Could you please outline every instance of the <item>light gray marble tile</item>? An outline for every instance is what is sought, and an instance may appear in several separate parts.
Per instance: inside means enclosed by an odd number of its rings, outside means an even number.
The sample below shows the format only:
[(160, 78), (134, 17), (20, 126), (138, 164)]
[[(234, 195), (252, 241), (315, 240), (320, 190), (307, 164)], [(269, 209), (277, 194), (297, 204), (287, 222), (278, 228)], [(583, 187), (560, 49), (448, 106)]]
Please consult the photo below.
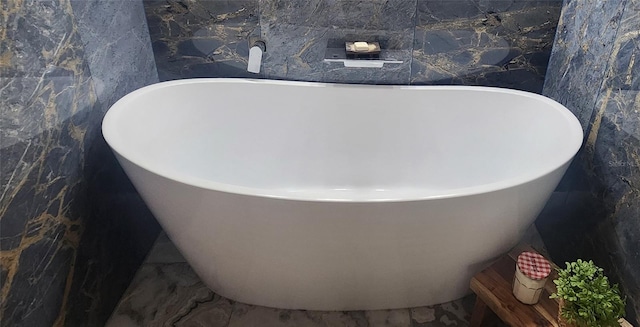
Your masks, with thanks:
[(146, 259), (145, 258), (145, 263), (159, 264), (160, 263), (182, 263), (186, 262), (186, 260), (181, 253), (169, 238), (164, 231), (160, 233)]
[(229, 323), (229, 327), (259, 326), (269, 327), (304, 326), (314, 327), (312, 326), (367, 326), (367, 321), (363, 312), (359, 311), (353, 312), (331, 312), (296, 310), (288, 310), (262, 307), (249, 305), (240, 303), (236, 303)]
[(366, 311), (365, 313), (366, 319), (367, 317), (368, 326), (373, 327), (411, 327), (411, 320), (410, 313), (408, 309), (397, 309), (395, 310), (384, 310)]
[(204, 326), (226, 326), (230, 317), (232, 308), (232, 302), (215, 294), (205, 286), (193, 271), (187, 263), (177, 263), (173, 264), (146, 264), (141, 267), (129, 288), (106, 325), (111, 327), (128, 326), (164, 326), (169, 325), (184, 326), (199, 323)]
[(416, 307), (418, 308), (414, 308), (410, 309), (410, 313), (412, 320), (419, 324), (423, 324), (435, 321), (436, 319), (436, 313), (434, 308), (430, 307)]
[(419, 327), (432, 327), (455, 326), (468, 326), (471, 312), (475, 300), (475, 296), (467, 296), (467, 297), (451, 302), (433, 306), (413, 308), (410, 311), (412, 322), (412, 326)]

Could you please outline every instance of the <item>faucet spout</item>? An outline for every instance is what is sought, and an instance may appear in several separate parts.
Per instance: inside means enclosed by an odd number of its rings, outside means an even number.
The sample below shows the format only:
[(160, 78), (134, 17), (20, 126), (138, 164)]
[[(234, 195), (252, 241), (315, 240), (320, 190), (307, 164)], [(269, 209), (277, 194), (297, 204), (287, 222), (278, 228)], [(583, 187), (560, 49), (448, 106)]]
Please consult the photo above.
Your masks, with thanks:
[(252, 46), (249, 51), (248, 67), (247, 70), (252, 73), (256, 73), (256, 74), (260, 73), (262, 61), (263, 52), (267, 51), (266, 50), (266, 44), (262, 41), (256, 41)]

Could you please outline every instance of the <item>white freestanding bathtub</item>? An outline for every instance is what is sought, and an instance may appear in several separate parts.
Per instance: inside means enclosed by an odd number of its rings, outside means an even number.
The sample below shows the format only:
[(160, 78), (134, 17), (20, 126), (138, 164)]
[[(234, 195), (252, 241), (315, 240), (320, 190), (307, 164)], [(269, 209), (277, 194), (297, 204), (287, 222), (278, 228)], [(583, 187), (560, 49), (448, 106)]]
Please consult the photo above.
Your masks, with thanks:
[(217, 293), (240, 302), (274, 307), (319, 310), (386, 309), (427, 305), (458, 299), (467, 292), (470, 277), (489, 261), (513, 247), (544, 206), (582, 142), (582, 130), (576, 118), (560, 104), (536, 94), (497, 88), (454, 86), (365, 86), (240, 79), (201, 79), (166, 82), (148, 86), (125, 96), (108, 111), (103, 123), (103, 133), (130, 178), (167, 233), (205, 283)]

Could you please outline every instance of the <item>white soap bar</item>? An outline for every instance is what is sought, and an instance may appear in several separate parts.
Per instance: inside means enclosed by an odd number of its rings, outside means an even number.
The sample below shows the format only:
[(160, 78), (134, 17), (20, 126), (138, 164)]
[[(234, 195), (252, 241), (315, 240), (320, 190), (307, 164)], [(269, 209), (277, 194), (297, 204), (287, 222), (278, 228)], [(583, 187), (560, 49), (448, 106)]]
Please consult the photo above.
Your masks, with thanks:
[(367, 42), (354, 42), (354, 46), (356, 51), (367, 51), (369, 50), (369, 46)]

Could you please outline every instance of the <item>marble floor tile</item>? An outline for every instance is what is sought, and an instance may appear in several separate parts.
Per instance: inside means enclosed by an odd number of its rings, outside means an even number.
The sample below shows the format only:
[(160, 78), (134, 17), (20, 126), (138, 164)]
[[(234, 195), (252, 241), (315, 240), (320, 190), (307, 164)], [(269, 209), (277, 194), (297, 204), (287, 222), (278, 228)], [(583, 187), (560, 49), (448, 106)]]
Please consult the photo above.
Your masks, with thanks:
[(146, 258), (145, 263), (182, 263), (186, 262), (186, 260), (179, 251), (169, 238), (166, 233), (162, 232), (158, 237), (154, 245), (149, 253)]
[(394, 310), (384, 310), (366, 311), (365, 314), (369, 326), (373, 327), (378, 326), (401, 327), (411, 327), (411, 322), (410, 313), (408, 309), (398, 309)]
[(240, 303), (236, 303), (232, 316), (229, 323), (229, 327), (260, 326), (269, 327), (308, 326), (312, 327), (319, 326), (368, 326), (367, 321), (363, 313), (358, 311), (354, 312), (329, 312), (298, 310), (288, 310), (262, 307), (244, 304)]
[(436, 313), (434, 308), (430, 307), (419, 307), (410, 309), (410, 314), (412, 321), (418, 324), (424, 324), (432, 322), (436, 320)]
[(106, 326), (111, 327), (152, 326), (163, 326), (168, 325), (175, 326), (198, 325), (193, 322), (208, 326), (227, 326), (231, 314), (232, 302), (214, 293), (203, 284), (187, 263), (176, 263), (172, 264), (146, 264), (140, 269)]

